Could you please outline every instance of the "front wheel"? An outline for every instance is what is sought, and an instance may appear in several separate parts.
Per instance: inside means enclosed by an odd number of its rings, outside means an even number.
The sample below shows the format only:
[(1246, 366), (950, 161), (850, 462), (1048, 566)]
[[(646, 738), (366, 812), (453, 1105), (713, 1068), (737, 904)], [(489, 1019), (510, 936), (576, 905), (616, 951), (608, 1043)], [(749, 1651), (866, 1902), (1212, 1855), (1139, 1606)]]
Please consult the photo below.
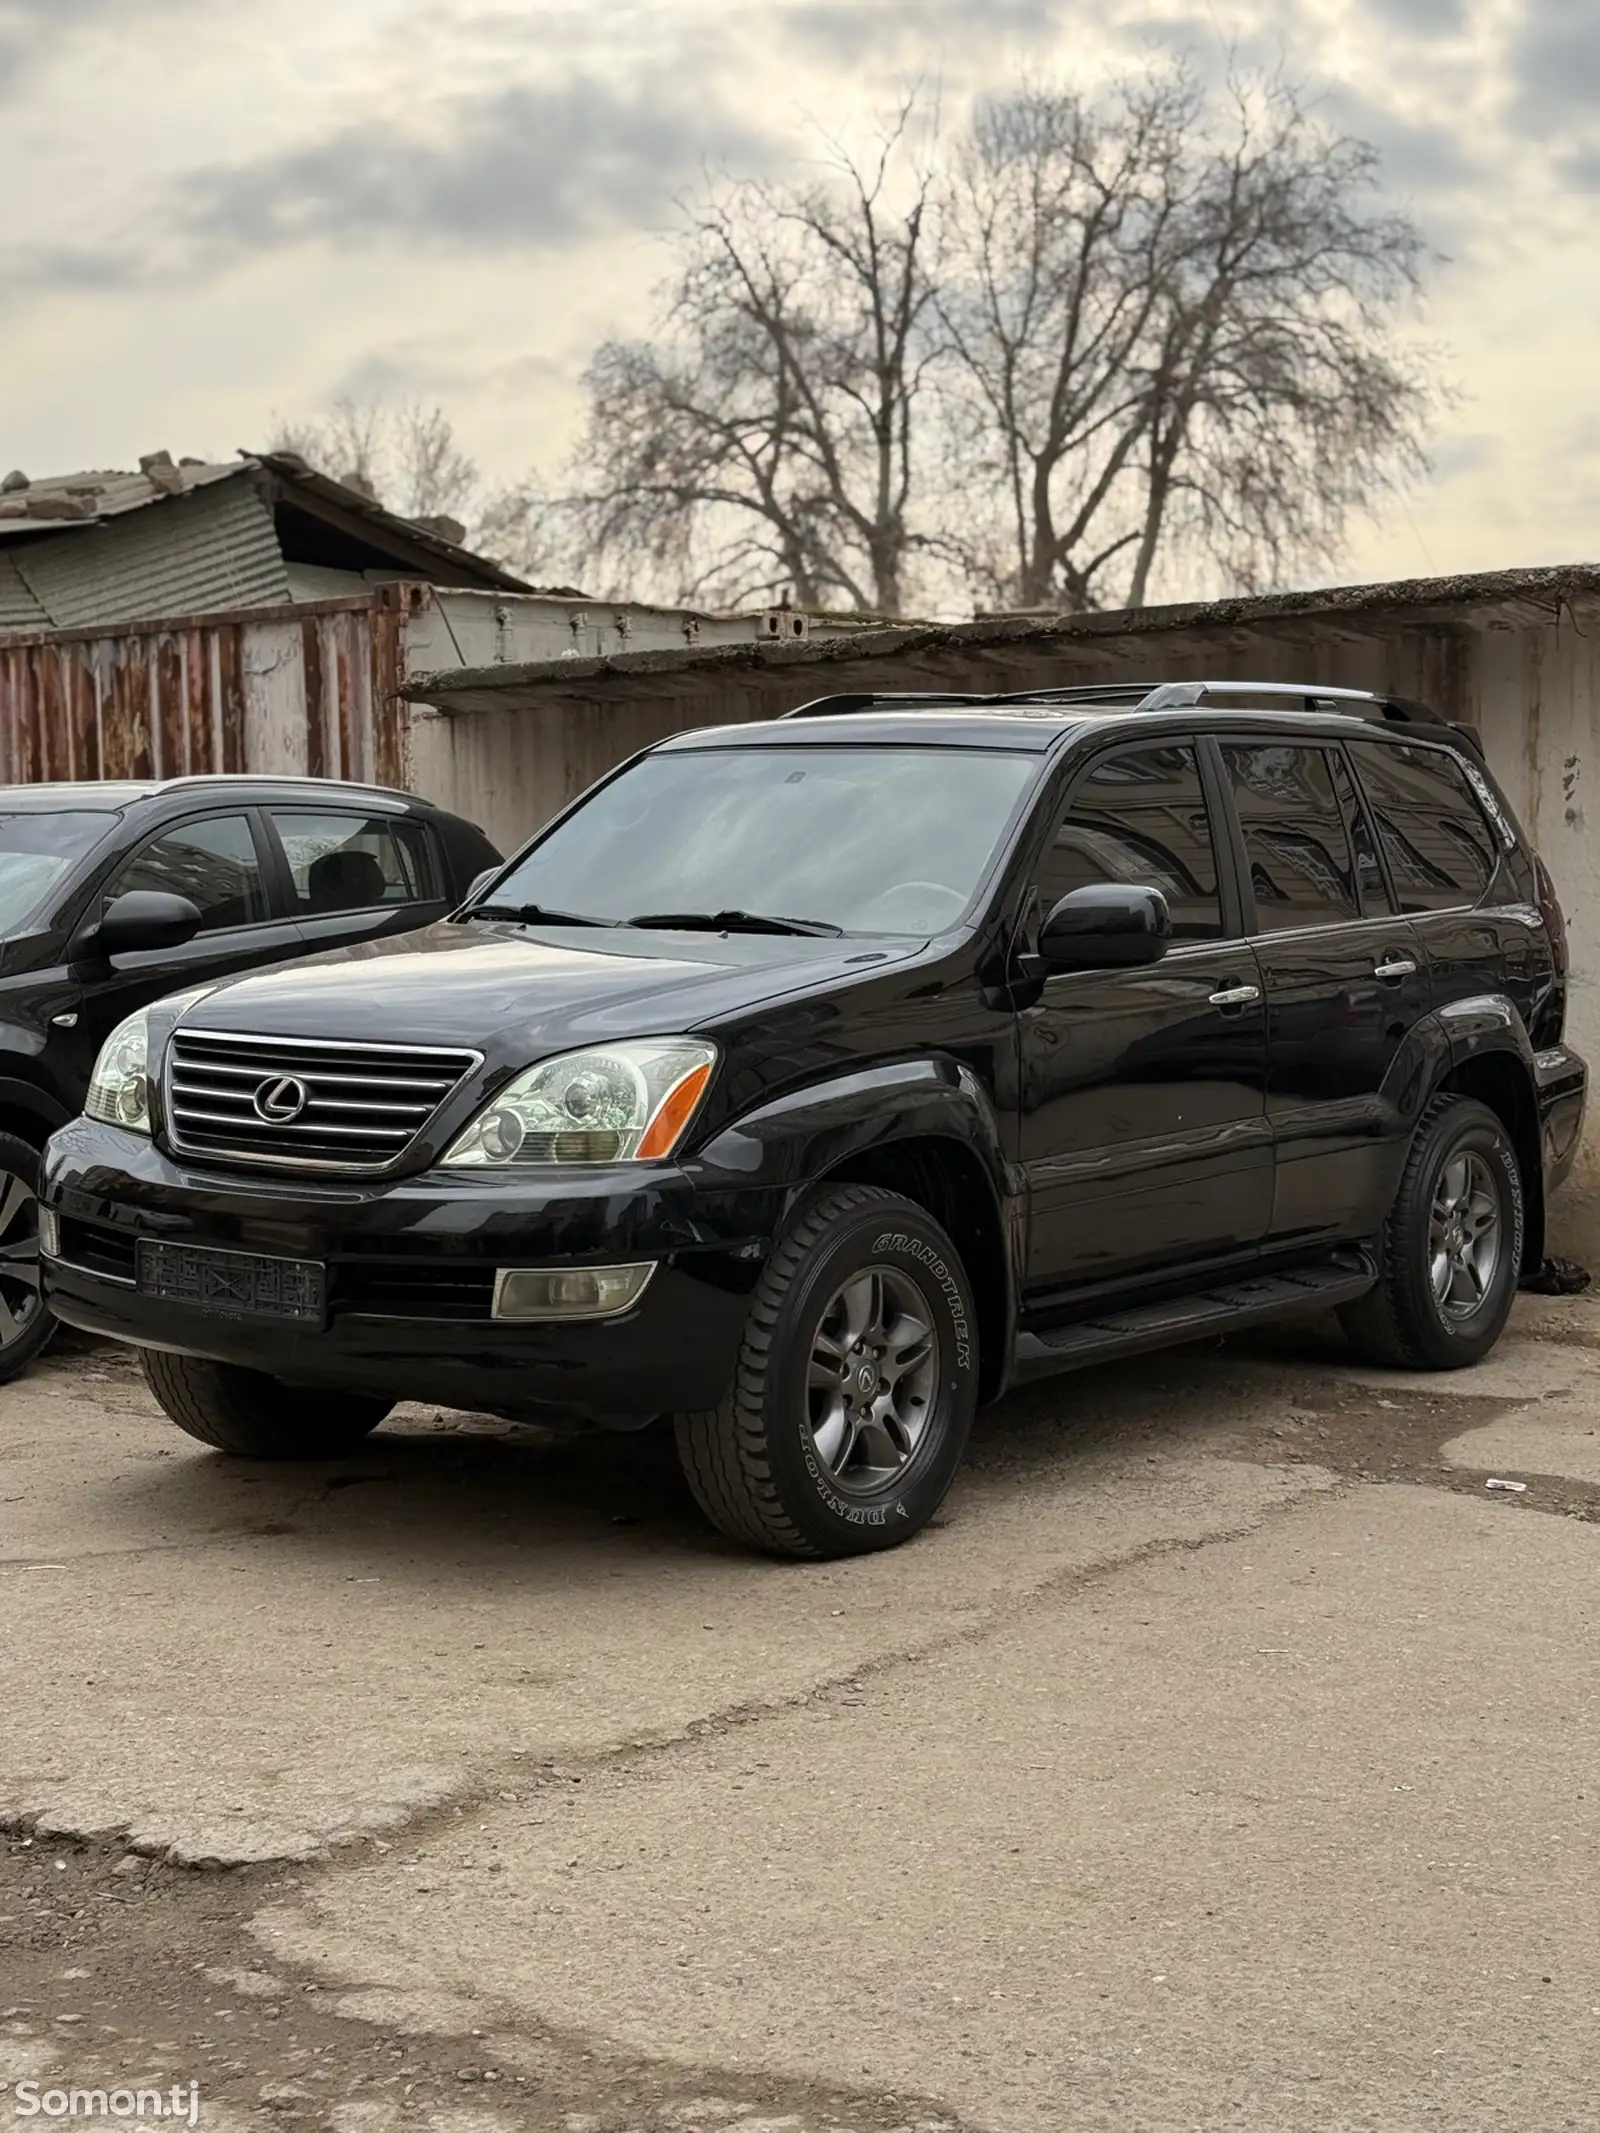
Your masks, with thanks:
[(190, 1436), (215, 1449), (246, 1458), (277, 1461), (334, 1458), (351, 1451), (381, 1423), (395, 1403), (385, 1398), (291, 1386), (260, 1372), (180, 1354), (145, 1349), (139, 1355), (147, 1384), (166, 1415)]
[(719, 1407), (674, 1418), (678, 1451), (689, 1485), (707, 1516), (725, 1534), (773, 1554), (825, 1560), (890, 1547), (909, 1538), (930, 1520), (948, 1490), (965, 1447), (977, 1396), (977, 1321), (968, 1277), (950, 1237), (924, 1208), (873, 1186), (845, 1185), (822, 1190), (800, 1206), (773, 1251), (755, 1294), (733, 1386)]
[(0, 1385), (18, 1377), (42, 1351), (55, 1329), (55, 1321), (42, 1298), (38, 1202), (39, 1154), (32, 1146), (10, 1134), (0, 1133)]
[(1524, 1184), (1514, 1148), (1498, 1116), (1477, 1100), (1445, 1094), (1428, 1105), (1419, 1123), (1385, 1230), (1379, 1283), (1367, 1296), (1340, 1310), (1341, 1323), (1353, 1347), (1363, 1359), (1389, 1367), (1440, 1370), (1469, 1366), (1490, 1352), (1503, 1332), (1517, 1290), (1524, 1239)]

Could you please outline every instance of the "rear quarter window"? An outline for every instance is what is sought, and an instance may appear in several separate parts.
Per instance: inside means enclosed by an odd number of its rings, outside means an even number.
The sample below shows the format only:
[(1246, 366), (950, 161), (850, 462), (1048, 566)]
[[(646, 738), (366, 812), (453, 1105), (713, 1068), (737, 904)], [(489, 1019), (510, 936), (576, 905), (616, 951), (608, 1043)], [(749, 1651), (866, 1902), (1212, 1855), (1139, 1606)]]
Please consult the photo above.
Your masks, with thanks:
[(1460, 760), (1447, 749), (1354, 741), (1350, 750), (1378, 835), (1401, 913), (1414, 915), (1481, 903), (1502, 874), (1507, 855), (1502, 833), (1492, 824)]

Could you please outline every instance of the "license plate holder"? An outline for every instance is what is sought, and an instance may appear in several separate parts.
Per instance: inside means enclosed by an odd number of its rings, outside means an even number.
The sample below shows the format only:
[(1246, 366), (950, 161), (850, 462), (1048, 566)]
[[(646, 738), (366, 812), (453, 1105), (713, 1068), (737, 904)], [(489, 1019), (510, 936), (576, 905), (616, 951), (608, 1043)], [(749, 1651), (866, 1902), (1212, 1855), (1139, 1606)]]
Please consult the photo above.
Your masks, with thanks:
[(136, 1252), (136, 1288), (143, 1295), (232, 1319), (263, 1319), (321, 1328), (326, 1322), (327, 1275), (324, 1263), (140, 1238)]

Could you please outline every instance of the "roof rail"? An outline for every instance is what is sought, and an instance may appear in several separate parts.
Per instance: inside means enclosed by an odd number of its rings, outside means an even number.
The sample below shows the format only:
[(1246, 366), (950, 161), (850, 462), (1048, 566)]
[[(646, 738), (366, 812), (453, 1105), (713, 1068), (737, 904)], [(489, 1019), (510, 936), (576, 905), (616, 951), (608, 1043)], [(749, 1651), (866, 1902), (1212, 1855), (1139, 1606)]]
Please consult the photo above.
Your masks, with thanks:
[(1108, 684), (1060, 688), (1048, 687), (1001, 693), (948, 691), (868, 692), (832, 695), (812, 700), (781, 715), (786, 719), (850, 714), (880, 708), (885, 709), (973, 705), (979, 707), (1042, 703), (1125, 703), (1137, 709), (1152, 694), (1148, 684)]
[(785, 719), (851, 714), (881, 707), (907, 707), (959, 704), (988, 704), (1000, 699), (972, 692), (864, 692), (835, 694), (811, 700), (781, 715)]
[(1207, 703), (1219, 695), (1260, 697), (1287, 708), (1297, 699), (1299, 708), (1312, 712), (1333, 705), (1351, 703), (1382, 707), (1388, 700), (1371, 691), (1297, 683), (1218, 680), (1162, 683), (1148, 692), (1140, 708), (1154, 710), (1195, 706)]
[(1452, 724), (1428, 704), (1367, 690), (1303, 683), (1215, 680), (1149, 683), (1130, 683), (1045, 687), (1002, 693), (946, 691), (866, 692), (826, 696), (802, 704), (782, 716), (791, 719), (853, 714), (878, 709), (1049, 704), (1116, 704), (1143, 711), (1172, 710), (1202, 706), (1220, 697), (1256, 698), (1274, 706), (1309, 713), (1337, 710), (1397, 723), (1425, 725), (1456, 732), (1482, 752), (1473, 728)]

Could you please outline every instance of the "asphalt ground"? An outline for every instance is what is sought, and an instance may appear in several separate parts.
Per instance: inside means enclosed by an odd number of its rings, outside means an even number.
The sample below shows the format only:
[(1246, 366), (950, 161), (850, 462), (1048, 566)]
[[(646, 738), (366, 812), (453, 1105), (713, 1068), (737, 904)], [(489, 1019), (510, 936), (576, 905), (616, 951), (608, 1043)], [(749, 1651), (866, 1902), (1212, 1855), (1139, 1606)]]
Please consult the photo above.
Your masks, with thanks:
[(261, 1470), (203, 1452), (159, 1416), (122, 1350), (65, 1344), (0, 1400), (0, 2071), (0, 2127), (51, 2088), (197, 2087), (204, 2126), (603, 2133), (919, 2128), (1310, 2131), (1591, 2127), (1599, 1989), (1600, 1304), (1522, 1298), (1508, 1342), (1477, 1372), (1423, 1379), (1357, 1370), (1324, 1324), (1175, 1352), (1037, 1386), (983, 1416), (968, 1468), (936, 1525), (907, 1549), (839, 1566), (783, 1566), (742, 1555), (703, 1528), (659, 1443), (561, 1440), (462, 1415), (407, 1409), (353, 1459)]

